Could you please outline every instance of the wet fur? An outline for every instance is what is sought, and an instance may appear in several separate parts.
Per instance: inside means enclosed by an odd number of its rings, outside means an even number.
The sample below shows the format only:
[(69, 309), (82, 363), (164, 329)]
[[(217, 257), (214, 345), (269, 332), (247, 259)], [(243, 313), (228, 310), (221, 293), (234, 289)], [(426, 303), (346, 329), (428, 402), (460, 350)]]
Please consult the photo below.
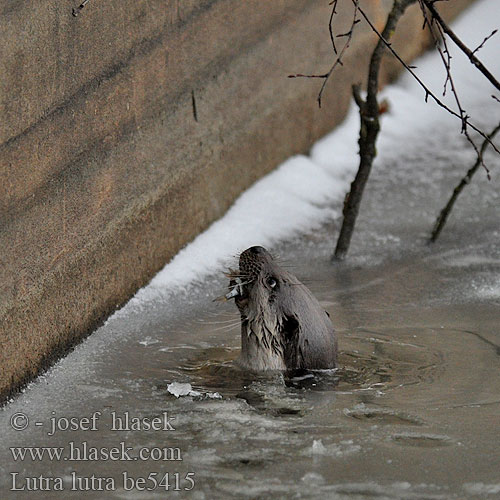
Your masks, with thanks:
[[(270, 370), (317, 369), (335, 368), (336, 362), (337, 343), (333, 326), (327, 314), (306, 286), (290, 273), (279, 267), (268, 251), (260, 247), (251, 247), (241, 254), (239, 275), (245, 284), (242, 288), (242, 294), (237, 296), (235, 301), (241, 315), (241, 336), (242, 348), (240, 362), (245, 368), (258, 371)], [(230, 286), (234, 286), (233, 279)]]

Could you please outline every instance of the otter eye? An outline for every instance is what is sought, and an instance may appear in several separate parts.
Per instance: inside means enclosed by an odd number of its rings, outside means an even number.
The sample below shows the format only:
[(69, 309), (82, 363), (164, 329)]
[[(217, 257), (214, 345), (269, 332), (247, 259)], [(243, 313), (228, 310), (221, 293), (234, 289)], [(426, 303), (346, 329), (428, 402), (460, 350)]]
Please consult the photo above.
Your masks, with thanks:
[(268, 277), (266, 281), (269, 287), (271, 288), (275, 288), (277, 285), (278, 284), (276, 279), (272, 277)]

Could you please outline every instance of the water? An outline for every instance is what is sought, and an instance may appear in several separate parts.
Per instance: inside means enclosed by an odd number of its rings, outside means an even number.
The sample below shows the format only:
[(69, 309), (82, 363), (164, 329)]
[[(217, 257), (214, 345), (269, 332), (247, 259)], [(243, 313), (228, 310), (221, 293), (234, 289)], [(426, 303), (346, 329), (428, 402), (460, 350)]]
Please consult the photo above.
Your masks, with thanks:
[[(500, 275), (498, 249), (486, 234), (480, 244), (464, 245), (458, 250), (444, 244), (439, 250), (424, 248), (407, 258), (390, 258), (378, 263), (353, 263), (333, 267), (324, 256), (327, 242), (311, 248), (306, 238), (288, 244), (294, 262), (307, 261), (293, 270), (309, 284), (332, 317), (340, 339), (339, 369), (289, 379), (280, 374), (253, 375), (239, 369), (234, 362), (239, 350), (238, 314), (234, 305), (211, 302), (223, 288), (222, 277), (192, 292), (190, 296), (178, 296), (116, 317), (2, 412), (2, 447), (0, 454), (3, 498), (26, 498), (30, 493), (12, 491), (12, 472), (20, 472), (18, 477), (51, 476), (64, 478), (64, 498), (119, 498), (243, 498), (496, 498), (500, 493), (498, 420), (500, 389), (499, 297), (477, 293)], [(67, 458), (71, 441), (80, 449), (84, 441), (97, 449), (130, 445), (132, 458), (142, 449), (162, 448), (164, 460), (115, 461), (102, 458), (86, 461), (13, 459), (9, 447), (32, 446), (63, 447)], [(112, 412), (123, 420), (126, 413), (131, 420), (166, 416), (174, 430), (111, 430)], [(90, 417), (101, 411), (96, 430), (59, 430), (51, 437), (51, 417)], [(113, 477), (113, 491), (70, 491), (73, 471), (80, 477)], [(131, 477), (155, 478), (158, 484), (166, 471), (170, 473), (170, 492), (159, 486), (153, 491), (140, 491), (140, 484), (129, 492)], [(188, 382), (200, 395), (175, 398), (166, 388), (173, 382)], [(14, 432), (7, 420), (18, 411), (30, 418), (28, 430)], [(195, 487), (190, 491), (174, 492), (176, 471), (181, 489), (191, 487), (184, 475), (194, 471)], [(36, 498), (61, 498), (60, 492), (37, 492)], [(98, 489), (98, 483), (77, 486)], [(152, 478), (143, 487), (154, 487)]]
[[(464, 191), (438, 243), (429, 247), (425, 243), (434, 219), (457, 181), (474, 160), (466, 141), (457, 134), (456, 123), (433, 116), (432, 122), (421, 122), (402, 144), (393, 116), (386, 117), (376, 165), (368, 185), (348, 261), (336, 266), (329, 261), (340, 220), (334, 216), (272, 247), (284, 265), (308, 285), (331, 316), (339, 336), (339, 369), (326, 372), (314, 372), (291, 378), (278, 374), (249, 374), (234, 364), (239, 352), (239, 316), (234, 304), (211, 301), (226, 291), (227, 279), (219, 272), (177, 289), (157, 287), (144, 300), (135, 299), (0, 412), (0, 497), (58, 499), (242, 498), (423, 499), (500, 498), (500, 440), (498, 429), (500, 406), (500, 250), (499, 157), (488, 152), (487, 159), (493, 178), (490, 183), (482, 171)], [(484, 93), (476, 92), (469, 111), (477, 111), (488, 131), (499, 118), (499, 114)], [(177, 398), (167, 390), (172, 382), (189, 383), (198, 395)], [(337, 196), (318, 204), (324, 213), (340, 213), (341, 202)], [(13, 458), (21, 447), (38, 447), (44, 457)], [(39, 447), (62, 448), (60, 457), (51, 458)], [(12, 491), (25, 486), (39, 491)], [(112, 429), (113, 418), (123, 426)], [(51, 479), (26, 480), (40, 475)], [(60, 429), (52, 432), (55, 421)]]

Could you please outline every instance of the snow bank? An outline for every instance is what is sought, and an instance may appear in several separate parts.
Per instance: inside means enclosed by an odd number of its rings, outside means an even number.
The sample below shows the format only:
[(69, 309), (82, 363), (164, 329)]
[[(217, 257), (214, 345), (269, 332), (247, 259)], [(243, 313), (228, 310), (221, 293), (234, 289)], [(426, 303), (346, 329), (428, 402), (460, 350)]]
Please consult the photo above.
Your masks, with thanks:
[[(308, 156), (301, 155), (292, 157), (241, 195), (223, 218), (214, 223), (191, 243), (177, 254), (133, 300), (135, 304), (151, 299), (158, 295), (177, 291), (188, 284), (206, 277), (227, 267), (228, 261), (247, 247), (254, 245), (273, 246), (276, 242), (310, 230), (339, 215), (342, 201), (357, 167), (357, 142), (359, 123), (358, 113), (353, 104), (344, 123), (333, 132), (316, 143)], [(431, 102), (424, 103), (424, 92), (407, 73), (396, 84), (384, 89), (383, 96), (390, 102), (390, 111), (384, 116), (378, 146), (379, 156), (376, 161), (384, 161), (385, 155), (404, 151), (410, 138), (415, 135), (429, 134), (429, 124), (455, 127), (460, 133), (460, 122)], [(483, 38), (499, 25), (500, 11), (493, 0), (484, 0), (474, 5), (454, 26), (454, 31), (473, 49), (482, 42)], [(478, 94), (484, 94), (485, 104), (499, 111), (500, 105), (491, 99), (492, 87), (470, 64), (464, 56), (452, 47), (450, 42), (454, 78), (464, 106), (477, 99)], [(430, 53), (416, 62), (418, 75), (450, 106), (455, 107), (451, 93), (443, 98), (442, 92), (445, 75), (438, 54)], [(493, 37), (477, 55), (497, 74), (500, 61), (497, 54), (498, 41)], [(480, 121), (485, 127), (489, 120), (483, 116)]]

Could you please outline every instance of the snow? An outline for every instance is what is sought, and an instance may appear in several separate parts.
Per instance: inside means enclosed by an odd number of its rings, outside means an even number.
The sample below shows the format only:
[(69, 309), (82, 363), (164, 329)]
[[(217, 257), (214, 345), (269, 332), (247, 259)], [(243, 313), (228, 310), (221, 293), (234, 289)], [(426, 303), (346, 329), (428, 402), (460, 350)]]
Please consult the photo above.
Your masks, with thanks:
[[(217, 272), (227, 269), (228, 262), (246, 248), (253, 245), (272, 246), (278, 242), (314, 228), (339, 215), (341, 204), (357, 167), (357, 141), (359, 120), (356, 107), (352, 105), (349, 114), (342, 125), (314, 145), (309, 155), (297, 155), (287, 160), (274, 171), (257, 182), (238, 198), (228, 212), (177, 254), (154, 278), (149, 285), (138, 292), (131, 304), (140, 305), (160, 295), (176, 291)], [(424, 103), (424, 92), (410, 75), (405, 74), (397, 83), (386, 88), (380, 97), (389, 100), (390, 110), (384, 116), (378, 144), (379, 161), (384, 161), (384, 152), (404, 149), (412, 135), (428, 133), (431, 119), (434, 125), (456, 127), (458, 137), (461, 123), (431, 102)], [(472, 6), (466, 14), (454, 24), (453, 28), (466, 44), (475, 49), (498, 24), (495, 2), (485, 0)], [(450, 44), (454, 79), (464, 106), (476, 99), (479, 91), (489, 96), (493, 89), (488, 81), (472, 68), (468, 60)], [(434, 53), (429, 53), (416, 62), (416, 71), (441, 100), (454, 107), (452, 93), (441, 96), (445, 77), (439, 57)], [(494, 71), (498, 69), (497, 42), (493, 39), (478, 52), (480, 59)], [(499, 105), (491, 99), (491, 108)], [(483, 116), (481, 122), (489, 121)]]

